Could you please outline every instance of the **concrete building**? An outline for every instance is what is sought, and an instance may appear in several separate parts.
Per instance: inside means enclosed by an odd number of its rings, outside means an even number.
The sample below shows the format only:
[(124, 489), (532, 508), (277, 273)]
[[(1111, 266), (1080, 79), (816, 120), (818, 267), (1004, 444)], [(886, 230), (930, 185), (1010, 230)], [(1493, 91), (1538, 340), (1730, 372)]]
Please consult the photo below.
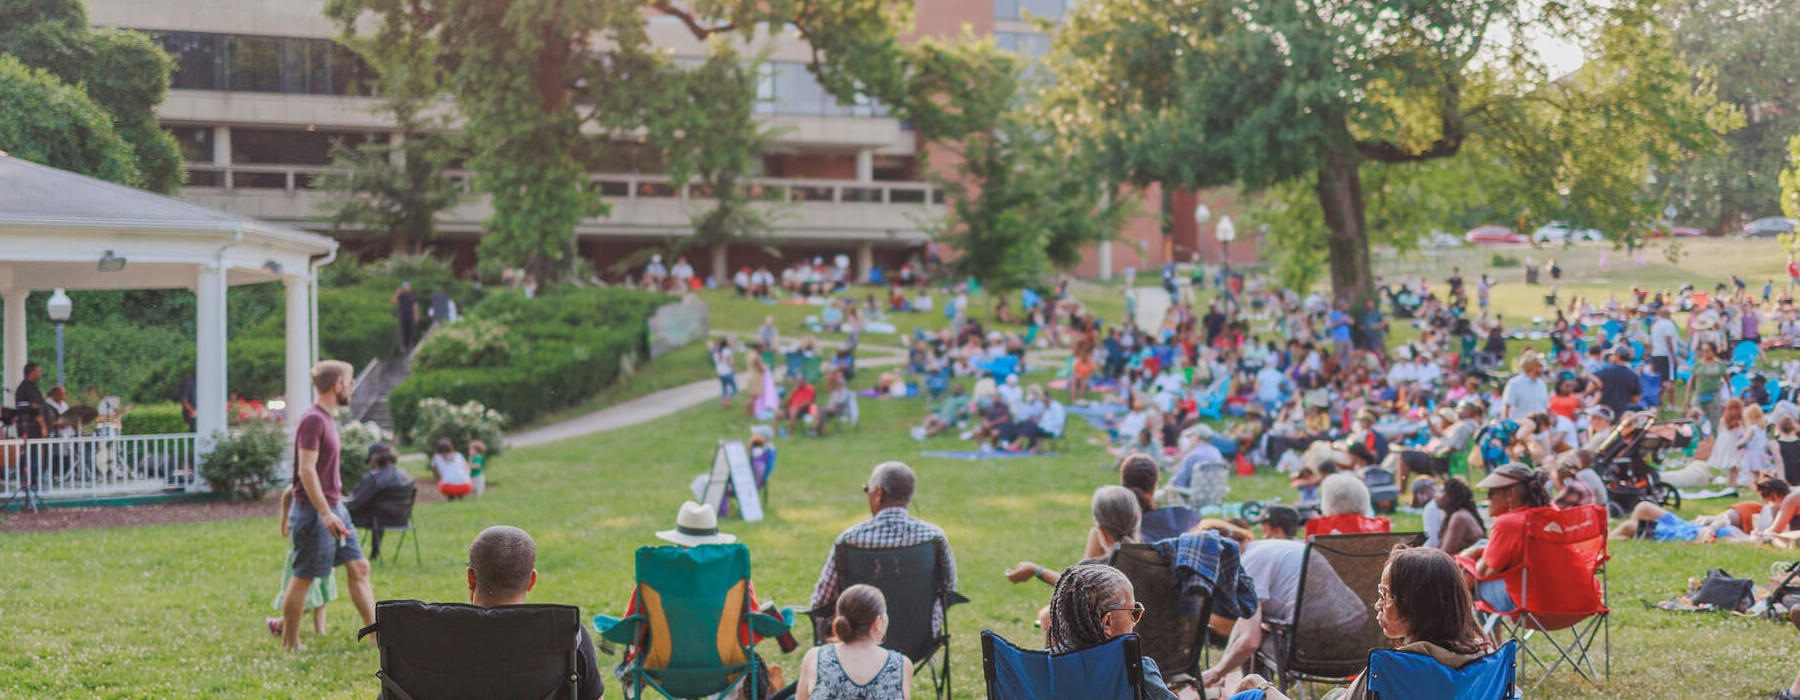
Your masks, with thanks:
[[(379, 100), (358, 90), (369, 83), (366, 63), (331, 39), (337, 31), (322, 13), (324, 0), (85, 0), (95, 25), (142, 30), (156, 38), (176, 59), (172, 88), (158, 115), (181, 143), (189, 174), (184, 199), (224, 211), (310, 230), (327, 230), (327, 198), (314, 188), (314, 178), (329, 170), (331, 144), (399, 138), (391, 122), (377, 111)], [(877, 104), (837, 105), (805, 70), (806, 48), (798, 39), (772, 38), (757, 118), (772, 126), (775, 134), (755, 184), (782, 208), (773, 237), (781, 261), (751, 244), (695, 253), (695, 267), (703, 272), (842, 253), (851, 256), (857, 275), (927, 258), (929, 223), (944, 216), (944, 193), (927, 179), (916, 134)], [(610, 217), (584, 221), (577, 231), (581, 252), (602, 267), (630, 251), (690, 233), (690, 214), (709, 206), (702, 193), (664, 178), (654, 156), (626, 143), (594, 178), (613, 207)], [(917, 0), (917, 35), (956, 36), (965, 23), (994, 36), (1002, 46), (1029, 55), (1043, 54), (1050, 42), (1023, 19), (1027, 15), (1061, 17), (1065, 0)], [(1165, 235), (1156, 213), (1160, 192), (1145, 192), (1150, 215), (1131, 222), (1119, 241), (1095, 246), (1075, 272), (1103, 278), (1126, 267), (1151, 268), (1180, 253), (1176, 244), (1185, 216), (1173, 216), (1177, 235)], [(482, 198), (473, 197), (441, 219), (442, 247), (467, 264), (490, 208)], [(703, 48), (678, 22), (656, 19), (649, 26), (656, 40), (680, 58), (702, 56)]]

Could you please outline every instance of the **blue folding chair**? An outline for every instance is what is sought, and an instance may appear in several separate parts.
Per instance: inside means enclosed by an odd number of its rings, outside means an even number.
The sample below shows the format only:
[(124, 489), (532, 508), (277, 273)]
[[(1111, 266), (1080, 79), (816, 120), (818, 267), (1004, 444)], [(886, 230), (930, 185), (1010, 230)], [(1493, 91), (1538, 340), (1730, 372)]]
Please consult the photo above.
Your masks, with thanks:
[(1374, 650), (1369, 653), (1367, 696), (1373, 700), (1503, 700), (1518, 697), (1516, 683), (1517, 661), (1517, 641), (1509, 641), (1498, 650), (1459, 669), (1450, 669), (1427, 655), (1391, 650)]
[(1144, 684), (1144, 672), (1139, 640), (1136, 635), (1122, 635), (1104, 644), (1079, 651), (1060, 654), (1021, 649), (990, 631), (983, 630), (982, 635), (984, 672), (989, 700), (1137, 700)]
[(1738, 343), (1732, 351), (1732, 363), (1749, 368), (1753, 368), (1761, 356), (1761, 348), (1756, 342), (1745, 340)]

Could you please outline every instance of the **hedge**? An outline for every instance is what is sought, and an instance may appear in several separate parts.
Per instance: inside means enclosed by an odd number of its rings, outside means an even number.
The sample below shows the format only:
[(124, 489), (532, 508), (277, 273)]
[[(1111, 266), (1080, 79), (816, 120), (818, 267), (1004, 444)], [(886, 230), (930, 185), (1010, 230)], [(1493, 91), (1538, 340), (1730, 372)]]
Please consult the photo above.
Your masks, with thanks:
[(126, 435), (179, 434), (188, 430), (182, 415), (182, 409), (179, 403), (168, 402), (139, 405), (131, 407), (127, 410), (121, 420), (121, 432)]
[(513, 426), (523, 425), (546, 413), (581, 403), (614, 382), (626, 356), (643, 357), (648, 349), (647, 320), (657, 307), (669, 301), (665, 295), (613, 288), (590, 288), (561, 291), (528, 300), (516, 292), (491, 293), (470, 315), (506, 322), (516, 342), (506, 367), (448, 367), (415, 373), (389, 393), (388, 406), (398, 435), (409, 435), (418, 417), (418, 402), (426, 398), (440, 398), (457, 405), (474, 400), (501, 412)]

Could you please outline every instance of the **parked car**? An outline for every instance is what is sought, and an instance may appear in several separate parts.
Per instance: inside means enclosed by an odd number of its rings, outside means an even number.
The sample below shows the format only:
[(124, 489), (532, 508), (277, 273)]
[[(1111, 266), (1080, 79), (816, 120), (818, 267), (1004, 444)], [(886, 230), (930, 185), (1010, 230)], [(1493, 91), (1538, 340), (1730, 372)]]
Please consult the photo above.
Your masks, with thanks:
[(1524, 236), (1519, 234), (1504, 226), (1492, 225), (1478, 227), (1467, 232), (1464, 238), (1472, 245), (1528, 244), (1529, 240)]
[(1464, 240), (1450, 233), (1439, 231), (1434, 231), (1428, 236), (1420, 237), (1419, 246), (1423, 248), (1454, 248), (1464, 245)]
[(1595, 229), (1574, 229), (1565, 222), (1552, 222), (1537, 229), (1532, 236), (1532, 241), (1539, 244), (1560, 244), (1576, 242), (1605, 241), (1605, 235)]
[(1707, 233), (1702, 229), (1683, 226), (1673, 226), (1658, 224), (1651, 227), (1648, 234), (1648, 238), (1685, 237), (1704, 237)]
[(1781, 217), (1766, 217), (1749, 222), (1743, 228), (1742, 237), (1749, 238), (1757, 238), (1772, 237), (1793, 232), (1800, 224), (1796, 219)]

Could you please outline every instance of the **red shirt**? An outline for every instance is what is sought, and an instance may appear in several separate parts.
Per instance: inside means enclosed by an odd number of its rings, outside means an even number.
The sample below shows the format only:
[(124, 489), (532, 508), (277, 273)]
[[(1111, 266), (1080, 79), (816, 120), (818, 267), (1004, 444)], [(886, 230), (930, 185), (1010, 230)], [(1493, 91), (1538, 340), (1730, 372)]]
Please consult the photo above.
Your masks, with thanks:
[(1489, 578), (1504, 577), (1507, 590), (1515, 603), (1523, 600), (1523, 566), (1525, 555), (1525, 529), (1531, 508), (1517, 508), (1494, 518), (1489, 530), (1488, 543), (1483, 551), (1481, 560), (1491, 572)]
[(802, 382), (795, 389), (789, 398), (788, 405), (790, 409), (806, 406), (814, 403), (816, 396), (816, 391), (810, 383)]
[(336, 507), (341, 500), (339, 460), (340, 454), (340, 443), (335, 419), (323, 408), (315, 404), (303, 413), (296, 432), (295, 443), (295, 473), (292, 480), (297, 499), (310, 503), (305, 491), (305, 485), (298, 473), (300, 463), (298, 450), (317, 450), (318, 456), (315, 466), (319, 479), (319, 486), (329, 507)]

